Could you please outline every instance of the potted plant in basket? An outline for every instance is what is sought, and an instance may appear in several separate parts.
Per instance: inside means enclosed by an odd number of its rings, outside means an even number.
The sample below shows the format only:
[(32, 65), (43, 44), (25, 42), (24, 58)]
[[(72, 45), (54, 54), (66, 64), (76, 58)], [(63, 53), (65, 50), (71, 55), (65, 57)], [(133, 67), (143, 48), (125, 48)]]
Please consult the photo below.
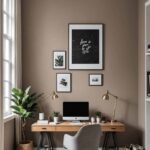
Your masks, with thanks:
[(59, 112), (53, 112), (54, 123), (58, 123), (59, 121)]
[(31, 85), (24, 90), (17, 88), (13, 88), (12, 91), (12, 97), (11, 101), (13, 102), (13, 106), (12, 104), (11, 106), (13, 113), (17, 114), (21, 119), (21, 130), (22, 140), (18, 146), (17, 149), (20, 150), (33, 150), (33, 142), (26, 139), (25, 129), (27, 124), (28, 119), (32, 118), (34, 115), (35, 110), (36, 112), (37, 106), (37, 100), (43, 95), (41, 94), (33, 93), (31, 94), (29, 93), (31, 88)]
[(101, 112), (98, 111), (95, 113), (96, 117), (96, 122), (99, 123), (100, 123), (101, 119), (101, 115), (102, 117)]

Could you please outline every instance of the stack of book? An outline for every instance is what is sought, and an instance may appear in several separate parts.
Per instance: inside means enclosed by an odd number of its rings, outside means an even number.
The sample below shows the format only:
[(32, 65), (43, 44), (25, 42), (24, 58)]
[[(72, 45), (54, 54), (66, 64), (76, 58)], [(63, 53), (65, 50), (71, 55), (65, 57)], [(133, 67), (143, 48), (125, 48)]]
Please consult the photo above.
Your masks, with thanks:
[(37, 124), (48, 124), (48, 120), (37, 120)]

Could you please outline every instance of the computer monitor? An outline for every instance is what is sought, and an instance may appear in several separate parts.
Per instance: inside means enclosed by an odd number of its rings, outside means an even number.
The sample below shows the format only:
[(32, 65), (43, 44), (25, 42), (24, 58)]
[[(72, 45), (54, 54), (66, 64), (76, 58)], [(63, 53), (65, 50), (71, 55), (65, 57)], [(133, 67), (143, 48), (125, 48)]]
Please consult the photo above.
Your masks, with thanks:
[(63, 102), (63, 120), (76, 121), (76, 120), (78, 121), (83, 120), (81, 121), (85, 120), (89, 120), (89, 103), (87, 102)]

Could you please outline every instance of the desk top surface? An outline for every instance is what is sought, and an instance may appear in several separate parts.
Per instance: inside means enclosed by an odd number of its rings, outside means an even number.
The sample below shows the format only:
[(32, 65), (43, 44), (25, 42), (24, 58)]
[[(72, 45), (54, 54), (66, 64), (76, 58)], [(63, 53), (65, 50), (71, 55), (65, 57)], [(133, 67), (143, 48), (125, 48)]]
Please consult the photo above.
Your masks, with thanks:
[[(67, 122), (61, 122), (57, 124), (56, 124), (52, 122), (48, 123), (50, 124), (42, 124), (36, 123), (32, 124), (31, 130), (33, 131), (31, 132), (43, 132), (47, 131), (48, 132), (75, 132), (79, 130), (82, 126), (87, 125), (92, 123), (88, 122), (77, 123)], [(111, 122), (107, 122), (105, 123), (101, 123), (99, 124), (102, 131), (103, 132), (124, 132), (125, 130), (125, 126), (124, 124), (120, 122), (116, 122), (112, 123)]]
[[(37, 122), (32, 124), (32, 126), (81, 126), (91, 124), (93, 123), (87, 122), (75, 123), (67, 121), (63, 121), (58, 123), (57, 124), (53, 122), (51, 122), (48, 124), (37, 123)], [(120, 122), (116, 122), (110, 123), (112, 122), (108, 122), (104, 123), (100, 123), (100, 126), (124, 126), (126, 125)]]

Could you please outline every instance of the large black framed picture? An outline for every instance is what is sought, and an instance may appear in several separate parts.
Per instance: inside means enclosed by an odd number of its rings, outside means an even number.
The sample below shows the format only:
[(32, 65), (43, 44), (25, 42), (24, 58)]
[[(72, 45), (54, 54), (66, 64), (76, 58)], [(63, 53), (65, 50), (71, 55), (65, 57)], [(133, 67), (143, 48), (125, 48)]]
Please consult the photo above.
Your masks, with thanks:
[(69, 69), (83, 69), (88, 70), (88, 69), (92, 70), (103, 69), (103, 24), (69, 24)]

